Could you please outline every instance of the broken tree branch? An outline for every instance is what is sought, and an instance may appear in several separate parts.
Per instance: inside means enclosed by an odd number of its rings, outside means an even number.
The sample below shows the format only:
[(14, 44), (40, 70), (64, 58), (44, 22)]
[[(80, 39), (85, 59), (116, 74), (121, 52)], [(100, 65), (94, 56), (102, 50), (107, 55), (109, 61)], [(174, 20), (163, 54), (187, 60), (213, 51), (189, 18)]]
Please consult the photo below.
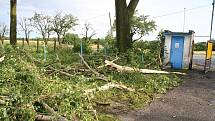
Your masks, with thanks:
[(57, 118), (53, 116), (43, 115), (36, 115), (35, 120), (38, 121), (68, 121), (60, 118)]
[(71, 74), (60, 70), (54, 68), (50, 66), (48, 68), (63, 75), (70, 77), (74, 77), (75, 76)]
[(0, 63), (2, 63), (4, 61), (5, 57), (6, 56), (4, 56), (0, 58)]
[[(96, 68), (100, 69), (107, 66), (107, 64), (103, 65)], [(120, 58), (118, 57), (110, 62), (112, 62), (112, 63), (118, 60)]]
[[(57, 116), (56, 119), (56, 121), (68, 121), (68, 119), (66, 119), (66, 118), (59, 115), (58, 114), (58, 113), (54, 111), (54, 109), (49, 106), (49, 105), (42, 101), (38, 102), (41, 104), (42, 104), (43, 108), (45, 109), (50, 113), (55, 116)], [(53, 118), (52, 117), (52, 119), (53, 119)]]
[(98, 121), (97, 111), (95, 110), (94, 109), (92, 105), (92, 102), (88, 94), (87, 97), (87, 98), (89, 102), (91, 105), (88, 107), (92, 109), (90, 110), (93, 110), (94, 116), (95, 114), (96, 121)]
[(118, 65), (110, 61), (106, 60), (105, 61), (106, 66), (114, 69), (118, 71), (119, 72), (127, 72), (129, 73), (134, 72), (138, 72), (146, 74), (175, 74), (186, 75), (185, 73), (175, 72), (160, 71), (156, 70), (143, 69), (128, 67), (129, 66), (124, 66)]
[(49, 105), (48, 107), (48, 104), (44, 103), (46, 102), (40, 101), (41, 105), (42, 103), (43, 108), (45, 108), (48, 112), (52, 114), (56, 114), (56, 113), (53, 108), (52, 109)]
[(89, 66), (87, 62), (86, 62), (81, 54), (79, 54), (80, 57), (86, 67), (97, 76), (101, 75), (100, 74), (100, 73), (97, 72)]
[(52, 116), (40, 115), (36, 115), (35, 120), (38, 121), (53, 121), (54, 119), (54, 117)]
[(90, 67), (87, 62), (86, 62), (81, 54), (79, 54), (79, 55), (82, 60), (84, 64), (91, 72), (95, 74), (97, 79), (107, 81), (109, 81), (109, 79), (105, 76), (99, 73)]
[(107, 84), (106, 84), (100, 87), (86, 90), (85, 91), (84, 90), (85, 94), (92, 93), (96, 91), (103, 91), (108, 90), (114, 88), (120, 89), (124, 89), (124, 90), (133, 92), (136, 90), (134, 89), (133, 89), (121, 84), (109, 83)]

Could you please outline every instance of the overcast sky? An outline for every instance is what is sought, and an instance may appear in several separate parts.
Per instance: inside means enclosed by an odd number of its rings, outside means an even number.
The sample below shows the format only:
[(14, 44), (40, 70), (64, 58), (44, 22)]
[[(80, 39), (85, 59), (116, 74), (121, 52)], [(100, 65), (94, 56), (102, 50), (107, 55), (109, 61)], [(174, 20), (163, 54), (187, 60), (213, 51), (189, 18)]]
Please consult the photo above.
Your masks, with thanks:
[[(210, 31), (210, 26), (212, 6), (212, 0), (140, 0), (140, 2), (137, 9), (140, 14), (149, 15), (151, 19), (155, 20), (157, 25), (157, 30), (144, 38), (144, 39), (148, 40), (152, 40), (156, 38), (156, 36), (161, 29), (169, 30), (174, 31), (183, 31), (184, 12), (183, 11), (186, 7), (186, 17), (185, 31), (191, 30), (195, 31), (197, 36), (208, 36)], [(78, 24), (79, 24), (75, 29), (75, 33), (82, 35), (83, 33), (82, 29), (85, 22), (91, 23), (97, 34), (96, 38), (97, 37), (104, 37), (109, 29), (110, 28), (108, 14), (110, 11), (112, 20), (114, 20), (115, 13), (115, 9), (114, 0), (18, 0), (18, 7), (17, 5), (18, 12), (18, 18), (23, 17), (31, 17), (35, 11), (45, 13), (43, 14), (53, 15), (55, 12), (60, 11), (66, 13), (70, 13), (79, 19)], [(0, 22), (5, 22), (3, 23), (9, 24), (9, 0), (0, 0)], [(196, 38), (196, 41), (205, 41), (209, 38)], [(215, 29), (212, 36), (215, 38)], [(32, 36), (36, 36), (40, 37), (41, 36), (35, 34)], [(18, 35), (21, 36), (22, 34)]]

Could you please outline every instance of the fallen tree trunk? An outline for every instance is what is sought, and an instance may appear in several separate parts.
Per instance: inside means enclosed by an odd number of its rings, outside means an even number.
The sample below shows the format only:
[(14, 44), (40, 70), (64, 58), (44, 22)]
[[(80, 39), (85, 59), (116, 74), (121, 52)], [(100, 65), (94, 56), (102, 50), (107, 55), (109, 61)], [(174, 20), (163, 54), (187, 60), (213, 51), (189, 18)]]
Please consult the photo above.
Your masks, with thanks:
[(105, 64), (106, 66), (111, 68), (119, 72), (127, 72), (129, 73), (134, 72), (138, 72), (146, 74), (175, 74), (186, 75), (185, 73), (175, 72), (160, 71), (156, 70), (143, 69), (128, 67), (129, 66), (124, 66), (118, 65), (114, 63), (111, 61), (105, 60)]

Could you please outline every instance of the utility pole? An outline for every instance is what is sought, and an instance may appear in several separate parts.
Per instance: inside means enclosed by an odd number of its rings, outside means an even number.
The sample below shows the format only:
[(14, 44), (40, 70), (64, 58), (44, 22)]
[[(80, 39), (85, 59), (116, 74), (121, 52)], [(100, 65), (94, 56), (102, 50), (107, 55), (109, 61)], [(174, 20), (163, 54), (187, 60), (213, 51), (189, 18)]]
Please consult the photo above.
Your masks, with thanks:
[(207, 47), (206, 56), (204, 70), (206, 74), (210, 69), (211, 67), (211, 63), (212, 49), (213, 43), (211, 42), (212, 38), (213, 24), (214, 14), (215, 0), (213, 0), (212, 7), (213, 5), (212, 12), (211, 24), (210, 33), (210, 38), (208, 42), (207, 43)]
[(212, 14), (211, 23), (210, 36), (210, 41), (212, 38), (213, 25), (214, 13), (215, 1), (215, 0), (213, 0), (212, 6), (213, 4)]
[(186, 18), (186, 8), (184, 8), (184, 18), (183, 29), (183, 33), (185, 30)]

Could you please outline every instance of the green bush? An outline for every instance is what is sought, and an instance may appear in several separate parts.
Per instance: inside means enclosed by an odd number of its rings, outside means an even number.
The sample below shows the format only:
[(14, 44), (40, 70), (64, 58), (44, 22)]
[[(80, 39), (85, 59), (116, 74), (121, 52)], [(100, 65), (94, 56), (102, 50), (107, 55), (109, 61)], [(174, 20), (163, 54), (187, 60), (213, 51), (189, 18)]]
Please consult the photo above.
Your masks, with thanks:
[(135, 43), (134, 44), (134, 50), (131, 51), (129, 55), (134, 59), (131, 59), (131, 62), (135, 62), (141, 65), (142, 64), (141, 68), (142, 67), (149, 68), (159, 69), (160, 63), (159, 56), (160, 58), (160, 41), (139, 41)]
[(206, 51), (207, 50), (207, 46), (206, 42), (199, 42), (201, 43), (196, 43), (194, 47), (194, 51)]
[[(87, 43), (83, 42), (82, 45), (83, 49), (83, 53), (86, 54), (88, 54), (92, 52), (92, 48), (91, 48), (89, 43)], [(80, 53), (81, 51), (81, 43), (76, 43), (73, 48), (73, 51), (76, 52)]]
[(81, 41), (79, 40), (81, 40), (77, 34), (67, 33), (64, 37), (63, 41), (62, 42), (63, 44), (67, 44), (74, 45), (79, 42)]

